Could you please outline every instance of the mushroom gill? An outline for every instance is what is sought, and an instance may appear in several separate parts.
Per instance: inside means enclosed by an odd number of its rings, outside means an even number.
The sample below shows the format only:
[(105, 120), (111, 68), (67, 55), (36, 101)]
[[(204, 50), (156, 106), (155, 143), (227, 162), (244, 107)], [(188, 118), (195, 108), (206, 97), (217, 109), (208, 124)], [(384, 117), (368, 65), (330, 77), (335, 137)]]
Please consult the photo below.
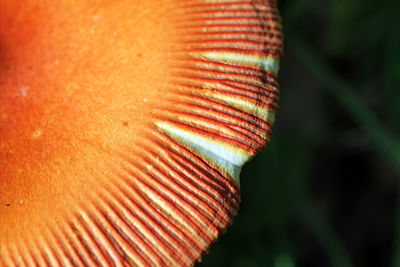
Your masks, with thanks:
[(239, 175), (241, 166), (265, 146), (269, 139), (279, 96), (277, 74), (282, 45), (280, 20), (275, 1), (251, 0), (125, 0), (105, 1), (83, 0), (27, 0), (21, 1), (1, 0), (0, 8), (0, 266), (52, 265), (81, 266), (113, 265), (158, 266), (193, 265), (228, 226), (237, 212), (240, 200)]

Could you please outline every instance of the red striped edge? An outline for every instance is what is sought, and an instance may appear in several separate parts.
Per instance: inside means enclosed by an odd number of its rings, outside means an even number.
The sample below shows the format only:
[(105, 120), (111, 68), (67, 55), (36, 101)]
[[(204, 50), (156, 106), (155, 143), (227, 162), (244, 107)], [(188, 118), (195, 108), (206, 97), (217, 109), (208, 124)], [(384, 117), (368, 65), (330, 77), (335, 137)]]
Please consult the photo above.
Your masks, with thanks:
[(110, 170), (106, 173), (95, 173), (99, 177), (107, 176), (101, 190), (94, 192), (85, 199), (70, 204), (74, 213), (67, 219), (48, 219), (48, 230), (37, 234), (37, 240), (21, 235), (15, 244), (2, 248), (0, 264), (6, 266), (28, 266), (32, 263), (42, 266), (192, 266), (231, 223), (238, 210), (240, 200), (239, 175), (241, 166), (263, 148), (269, 140), (275, 112), (278, 107), (279, 91), (277, 80), (278, 64), (282, 48), (282, 40), (280, 20), (275, 1), (242, 1), (192, 0), (181, 2), (181, 14), (176, 19), (177, 36), (181, 36), (176, 67), (168, 92), (161, 97), (166, 104), (154, 109), (152, 120), (145, 136), (136, 138), (137, 148), (124, 148), (113, 162), (109, 162)]

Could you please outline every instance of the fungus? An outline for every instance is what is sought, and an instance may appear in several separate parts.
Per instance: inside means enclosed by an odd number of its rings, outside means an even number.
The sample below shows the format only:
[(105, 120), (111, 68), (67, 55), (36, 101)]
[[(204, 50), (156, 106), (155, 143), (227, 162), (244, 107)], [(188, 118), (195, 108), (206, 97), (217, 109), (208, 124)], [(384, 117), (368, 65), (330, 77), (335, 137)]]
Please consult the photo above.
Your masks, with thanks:
[(278, 63), (282, 47), (280, 20), (275, 1), (197, 0), (178, 0), (162, 1), (134, 0), (105, 1), (3, 0), (0, 4), (0, 157), (0, 265), (8, 266), (33, 264), (57, 266), (136, 265), (142, 266), (193, 265), (230, 224), (238, 209), (240, 200), (239, 175), (241, 166), (264, 147), (269, 138), (279, 95), (277, 80)]

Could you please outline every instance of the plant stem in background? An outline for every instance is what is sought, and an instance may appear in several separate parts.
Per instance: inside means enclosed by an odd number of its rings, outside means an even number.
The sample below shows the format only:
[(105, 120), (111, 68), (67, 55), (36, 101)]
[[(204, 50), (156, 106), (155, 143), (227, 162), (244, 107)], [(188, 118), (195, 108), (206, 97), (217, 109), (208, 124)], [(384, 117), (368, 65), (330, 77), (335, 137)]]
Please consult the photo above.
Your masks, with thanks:
[(400, 172), (400, 145), (381, 125), (375, 116), (360, 99), (354, 92), (354, 91), (334, 70), (328, 63), (323, 60), (323, 56), (318, 55), (310, 46), (293, 32), (290, 32), (286, 34), (287, 41), (291, 44), (290, 48), (299, 58), (314, 76), (319, 79), (332, 95), (346, 111), (360, 126), (372, 140), (377, 150), (379, 151), (395, 163), (398, 171)]
[(302, 216), (300, 216), (310, 228), (316, 237), (317, 236), (322, 247), (324, 248), (330, 259), (332, 266), (337, 267), (352, 267), (353, 265), (350, 257), (348, 253), (324, 214), (317, 203), (313, 201), (311, 197), (307, 197), (307, 193), (303, 193), (305, 199), (304, 199), (298, 204), (302, 206), (297, 209), (301, 212)]
[[(341, 76), (329, 65), (329, 63), (323, 60), (323, 56), (319, 54), (294, 32), (289, 30), (286, 35), (290, 48), (314, 76), (319, 79), (337, 101), (354, 120), (362, 128), (372, 141), (376, 149), (393, 162), (396, 170), (400, 175), (400, 145), (398, 141), (381, 126), (374, 113), (368, 109), (368, 108)], [(400, 266), (400, 179), (397, 179), (398, 189), (398, 201), (396, 210), (397, 218), (395, 233), (395, 239), (393, 261), (393, 267)]]

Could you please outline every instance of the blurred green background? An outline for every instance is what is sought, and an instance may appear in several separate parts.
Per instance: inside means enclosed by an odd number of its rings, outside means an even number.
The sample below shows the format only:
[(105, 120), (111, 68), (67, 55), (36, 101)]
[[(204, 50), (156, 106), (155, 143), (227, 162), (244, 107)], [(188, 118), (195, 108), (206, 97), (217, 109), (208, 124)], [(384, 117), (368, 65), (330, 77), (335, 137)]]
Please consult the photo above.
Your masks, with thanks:
[(239, 213), (231, 227), (210, 250), (198, 266), (264, 266), (283, 267), (306, 266), (385, 266), (400, 267), (400, 0), (280, 0), (279, 4), (285, 35), (285, 49), (280, 71), (281, 101), (271, 142), (265, 150), (243, 168), (241, 179), (242, 201)]

